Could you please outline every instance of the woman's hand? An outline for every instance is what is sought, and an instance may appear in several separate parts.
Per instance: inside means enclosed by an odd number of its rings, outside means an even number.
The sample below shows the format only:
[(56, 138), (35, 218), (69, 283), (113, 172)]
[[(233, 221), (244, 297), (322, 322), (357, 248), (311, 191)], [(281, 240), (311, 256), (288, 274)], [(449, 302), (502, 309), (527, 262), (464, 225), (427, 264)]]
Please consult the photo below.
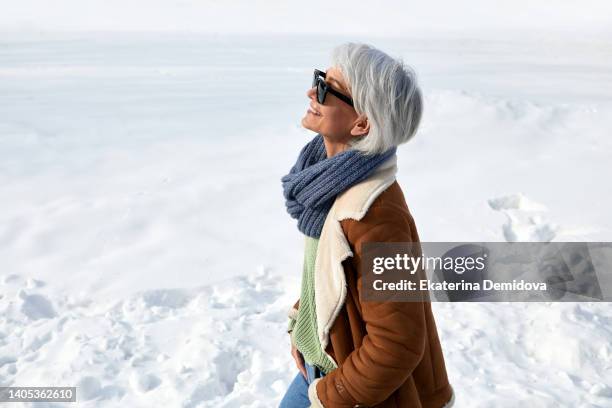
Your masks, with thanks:
[(308, 380), (307, 375), (306, 369), (304, 363), (304, 359), (300, 351), (292, 344), (291, 347), (291, 353), (294, 359), (299, 370), (302, 374), (306, 380)]

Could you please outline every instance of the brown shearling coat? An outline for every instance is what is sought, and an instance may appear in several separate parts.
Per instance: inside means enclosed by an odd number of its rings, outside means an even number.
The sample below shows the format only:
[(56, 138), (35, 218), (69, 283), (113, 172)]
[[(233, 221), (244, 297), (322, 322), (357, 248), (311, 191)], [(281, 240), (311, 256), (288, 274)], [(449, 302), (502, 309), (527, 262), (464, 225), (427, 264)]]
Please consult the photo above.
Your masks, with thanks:
[[(435, 408), (450, 407), (454, 400), (453, 390), (448, 380), (444, 358), (430, 302), (361, 302), (361, 245), (366, 242), (420, 242), (416, 227), (399, 184), (396, 180), (374, 200), (363, 217), (359, 221), (349, 218), (341, 221), (342, 229), (354, 255), (342, 261), (348, 289), (344, 305), (331, 326), (326, 352), (337, 362), (338, 368), (311, 384), (309, 391), (312, 407), (338, 408), (353, 407), (398, 408)], [(294, 308), (299, 308), (299, 299)]]

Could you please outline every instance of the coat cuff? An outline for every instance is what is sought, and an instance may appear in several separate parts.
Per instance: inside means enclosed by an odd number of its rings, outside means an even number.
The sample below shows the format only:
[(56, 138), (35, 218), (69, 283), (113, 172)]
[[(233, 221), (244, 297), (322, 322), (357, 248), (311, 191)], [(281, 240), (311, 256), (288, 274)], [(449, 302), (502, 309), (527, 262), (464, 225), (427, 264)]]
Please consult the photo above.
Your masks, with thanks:
[(297, 346), (293, 337), (293, 333), (289, 333), (290, 341), (290, 342), (292, 346), (293, 347), (297, 349)]
[(292, 319), (297, 319), (298, 311), (298, 309), (294, 307), (293, 307), (289, 310), (288, 315), (288, 317)]
[(292, 332), (295, 325), (296, 324), (296, 320), (292, 318), (290, 318), (287, 327), (287, 332), (290, 333)]
[(319, 399), (317, 394), (316, 387), (317, 383), (321, 380), (321, 378), (317, 378), (309, 385), (308, 390), (308, 395), (310, 402), (310, 407), (313, 408), (324, 408), (324, 406)]

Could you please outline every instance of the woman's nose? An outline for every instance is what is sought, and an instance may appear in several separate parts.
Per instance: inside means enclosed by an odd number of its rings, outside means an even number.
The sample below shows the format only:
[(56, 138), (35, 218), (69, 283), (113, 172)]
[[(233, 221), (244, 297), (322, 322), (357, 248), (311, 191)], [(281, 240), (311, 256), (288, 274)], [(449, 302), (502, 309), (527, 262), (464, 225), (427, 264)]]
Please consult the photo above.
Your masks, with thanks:
[(316, 88), (314, 87), (311, 88), (310, 87), (306, 94), (309, 99), (313, 99), (316, 93)]

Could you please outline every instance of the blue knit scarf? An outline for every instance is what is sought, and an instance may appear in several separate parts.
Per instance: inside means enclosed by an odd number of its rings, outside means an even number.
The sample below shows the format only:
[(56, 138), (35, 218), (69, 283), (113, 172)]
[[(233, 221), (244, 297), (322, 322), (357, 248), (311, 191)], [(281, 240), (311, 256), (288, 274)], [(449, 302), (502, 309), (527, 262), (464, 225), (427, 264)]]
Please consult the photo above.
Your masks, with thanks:
[(288, 174), (282, 177), (283, 192), (285, 197), (287, 210), (291, 217), (298, 219), (298, 229), (303, 233), (311, 237), (319, 238), (327, 215), (337, 195), (366, 178), (381, 164), (395, 154), (397, 148), (393, 147), (382, 154), (366, 155), (354, 149), (349, 149), (328, 158), (322, 136), (318, 133), (312, 140), (303, 147), (296, 162)]

